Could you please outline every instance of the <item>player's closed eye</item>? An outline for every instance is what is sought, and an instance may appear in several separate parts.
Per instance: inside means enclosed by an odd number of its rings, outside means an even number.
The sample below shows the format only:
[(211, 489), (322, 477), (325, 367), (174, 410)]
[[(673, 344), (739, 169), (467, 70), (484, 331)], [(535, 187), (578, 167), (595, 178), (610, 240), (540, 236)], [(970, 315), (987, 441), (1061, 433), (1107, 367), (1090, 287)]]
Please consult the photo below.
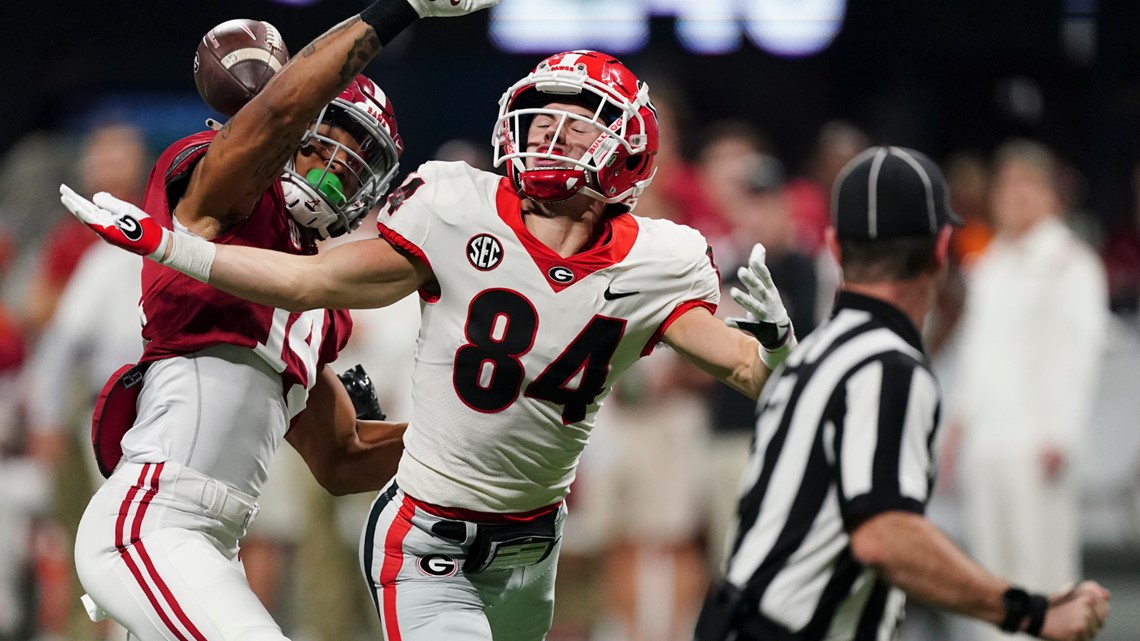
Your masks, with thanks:
[[(575, 134), (582, 135), (587, 135), (595, 133), (595, 127), (589, 123), (578, 120), (570, 120), (563, 128), (563, 129)], [(535, 118), (533, 127), (539, 132), (544, 132), (556, 127), (559, 119), (551, 116), (544, 115), (540, 115)]]
[(570, 123), (569, 129), (574, 133), (584, 135), (588, 135), (596, 132), (596, 128), (591, 124), (581, 121), (575, 120)]

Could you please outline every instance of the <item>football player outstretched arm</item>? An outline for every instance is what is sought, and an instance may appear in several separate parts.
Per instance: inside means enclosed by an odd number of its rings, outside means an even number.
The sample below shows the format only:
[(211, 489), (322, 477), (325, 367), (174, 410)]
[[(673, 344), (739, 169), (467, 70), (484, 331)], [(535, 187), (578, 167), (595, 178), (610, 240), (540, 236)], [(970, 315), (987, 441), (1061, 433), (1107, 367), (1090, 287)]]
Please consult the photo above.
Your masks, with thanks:
[(174, 210), (175, 217), (191, 231), (204, 238), (213, 238), (249, 215), (268, 186), (281, 175), (283, 167), (296, 151), (298, 143), (310, 122), (341, 90), (356, 73), (345, 78), (339, 68), (360, 69), (381, 47), (373, 31), (356, 16), (338, 25), (309, 45), (289, 62), (271, 81), (227, 122), (213, 139), (203, 159), (196, 165), (185, 192)]
[[(280, 175), (285, 164), (296, 151), (305, 129), (324, 107), (346, 87), (384, 45), (419, 18), (459, 16), (498, 4), (499, 0), (455, 0), (447, 3), (434, 0), (377, 0), (372, 5), (318, 37), (281, 69), (267, 85), (222, 128), (193, 172), (188, 185), (174, 212), (176, 219), (197, 235), (212, 239), (249, 215), (266, 188)], [(167, 237), (154, 222), (128, 221), (125, 228), (95, 229), (107, 241), (144, 255), (163, 254)], [(61, 186), (61, 194), (71, 191)]]
[(223, 126), (194, 172), (184, 195), (175, 210), (176, 218), (192, 231), (207, 238), (216, 236), (250, 214), (266, 188), (281, 175), (282, 169), (296, 150), (303, 133), (322, 108), (335, 98), (389, 40), (418, 18), (436, 15), (460, 15), (496, 4), (499, 0), (467, 0), (439, 3), (432, 0), (378, 0), (365, 10), (334, 27), (312, 42), (286, 64), (259, 93)]
[[(97, 194), (91, 202), (62, 185), (61, 200), (66, 207), (108, 242), (140, 254), (224, 291), (251, 301), (293, 311), (316, 309), (360, 309), (386, 306), (422, 287), (435, 288), (434, 275), (424, 263), (396, 249), (382, 238), (354, 241), (313, 256), (303, 256), (237, 245), (218, 245), (195, 236), (164, 229), (137, 207), (104, 193)], [(144, 240), (149, 233), (162, 239), (152, 242), (154, 249), (146, 252)], [(129, 235), (121, 230), (142, 230), (137, 234)]]
[[(313, 309), (354, 309), (383, 307), (401, 299), (420, 288), (434, 286), (434, 275), (424, 263), (397, 250), (384, 239), (376, 238), (350, 242), (313, 256), (300, 256), (239, 246), (218, 246), (207, 282), (212, 286), (245, 299), (294, 311)], [(196, 240), (180, 236), (178, 240)]]
[(756, 399), (771, 372), (759, 357), (760, 343), (752, 336), (730, 328), (704, 308), (698, 307), (683, 314), (670, 325), (662, 337), (665, 343), (706, 372), (750, 398)]
[(330, 493), (337, 495), (380, 490), (394, 475), (403, 450), (402, 436), (408, 424), (359, 419), (349, 394), (331, 367), (325, 366), (310, 393), (306, 409), (295, 418), (285, 438), (302, 456), (316, 480)]
[(664, 342), (707, 372), (750, 398), (757, 398), (770, 373), (780, 365), (796, 344), (789, 318), (765, 262), (766, 251), (762, 244), (755, 244), (747, 264), (738, 270), (738, 277), (747, 288), (747, 293), (736, 288), (731, 289), (732, 298), (748, 313), (744, 318), (731, 318), (722, 323), (705, 308), (697, 307), (681, 315), (668, 327), (663, 336)]

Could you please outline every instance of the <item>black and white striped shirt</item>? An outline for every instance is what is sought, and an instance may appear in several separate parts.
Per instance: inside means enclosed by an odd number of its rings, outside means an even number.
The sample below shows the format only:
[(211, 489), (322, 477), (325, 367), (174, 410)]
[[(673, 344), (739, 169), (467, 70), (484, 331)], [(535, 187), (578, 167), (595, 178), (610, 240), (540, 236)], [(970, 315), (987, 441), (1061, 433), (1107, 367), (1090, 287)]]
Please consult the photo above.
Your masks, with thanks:
[(879, 300), (842, 291), (832, 318), (808, 337), (767, 384), (760, 402), (754, 451), (742, 483), (736, 534), (731, 544), (727, 579), (756, 598), (763, 636), (769, 639), (887, 641), (893, 634), (906, 597), (853, 558), (848, 533), (873, 515), (894, 509), (923, 514), (937, 467), (932, 449), (940, 410), (940, 391), (925, 356), (918, 331), (901, 311)]

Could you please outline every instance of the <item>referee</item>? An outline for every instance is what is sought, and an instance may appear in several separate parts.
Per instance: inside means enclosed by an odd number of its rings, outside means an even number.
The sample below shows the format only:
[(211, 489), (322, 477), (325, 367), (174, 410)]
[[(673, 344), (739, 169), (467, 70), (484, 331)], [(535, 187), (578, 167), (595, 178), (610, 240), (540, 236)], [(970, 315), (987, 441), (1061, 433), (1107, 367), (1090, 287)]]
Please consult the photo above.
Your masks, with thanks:
[(945, 276), (951, 226), (960, 223), (946, 203), (946, 186), (938, 167), (921, 152), (898, 147), (874, 147), (855, 158), (841, 173), (833, 190), (833, 224), (826, 242), (841, 264), (845, 280), (831, 319), (810, 335), (767, 383), (760, 401), (753, 456), (743, 479), (735, 538), (730, 541), (726, 579), (711, 590), (696, 628), (697, 641), (881, 641), (892, 639), (907, 595), (951, 611), (988, 621), (1003, 630), (1068, 641), (1092, 639), (1108, 615), (1108, 592), (1093, 581), (1051, 596), (1030, 594), (976, 565), (923, 516), (937, 467), (933, 446), (940, 410), (940, 391), (923, 349), (919, 329)]

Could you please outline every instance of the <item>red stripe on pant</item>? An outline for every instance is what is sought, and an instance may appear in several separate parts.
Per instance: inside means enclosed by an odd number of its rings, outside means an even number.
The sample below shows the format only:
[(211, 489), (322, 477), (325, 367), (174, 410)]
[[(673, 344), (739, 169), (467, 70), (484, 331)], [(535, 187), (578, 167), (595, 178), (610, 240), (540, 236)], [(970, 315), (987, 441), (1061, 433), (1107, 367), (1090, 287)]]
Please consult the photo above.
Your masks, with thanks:
[(403, 542), (412, 526), (411, 519), (414, 513), (414, 507), (410, 499), (405, 496), (397, 514), (385, 537), (384, 550), (384, 557), (379, 578), (383, 599), (384, 627), (388, 641), (402, 641), (397, 619), (395, 582), (404, 562)]
[(148, 507), (158, 490), (158, 480), (164, 464), (160, 463), (153, 466), (153, 472), (150, 476), (144, 496), (140, 501), (131, 529), (131, 540), (124, 544), (123, 540), (125, 517), (131, 501), (143, 483), (153, 464), (145, 464), (135, 487), (131, 488), (124, 501), (116, 527), (116, 545), (123, 560), (164, 624), (181, 641), (189, 641), (173, 623), (163, 607), (163, 602), (157, 598), (145, 580), (142, 572), (130, 554), (132, 548), (137, 552), (145, 567), (148, 575), (155, 584), (163, 600), (196, 641), (206, 641), (205, 637), (190, 620), (180, 606), (167, 585), (158, 573), (141, 540), (141, 532), (142, 522)]

